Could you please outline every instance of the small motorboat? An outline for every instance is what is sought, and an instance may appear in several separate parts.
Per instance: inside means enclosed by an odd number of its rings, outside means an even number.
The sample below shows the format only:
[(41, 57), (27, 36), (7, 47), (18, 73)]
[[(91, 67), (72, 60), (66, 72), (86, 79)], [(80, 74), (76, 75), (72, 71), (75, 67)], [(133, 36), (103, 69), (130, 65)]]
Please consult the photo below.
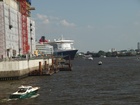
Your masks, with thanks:
[(34, 95), (36, 95), (38, 91), (40, 88), (40, 87), (24, 86), (23, 85), (19, 87), (19, 90), (11, 94), (9, 98), (12, 99), (20, 99), (29, 98)]
[(88, 60), (93, 60), (93, 57), (88, 57)]
[(99, 60), (98, 65), (102, 65), (102, 61), (100, 61)]
[(93, 60), (93, 59), (92, 55), (85, 55), (82, 57), (86, 60)]

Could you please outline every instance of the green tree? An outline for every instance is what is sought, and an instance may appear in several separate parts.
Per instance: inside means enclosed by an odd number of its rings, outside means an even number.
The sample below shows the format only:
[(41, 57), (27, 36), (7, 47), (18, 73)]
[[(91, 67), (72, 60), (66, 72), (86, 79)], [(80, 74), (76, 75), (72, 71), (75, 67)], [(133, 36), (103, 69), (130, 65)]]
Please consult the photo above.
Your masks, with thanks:
[(103, 56), (107, 55), (106, 54), (104, 51), (100, 50), (98, 53), (98, 57)]

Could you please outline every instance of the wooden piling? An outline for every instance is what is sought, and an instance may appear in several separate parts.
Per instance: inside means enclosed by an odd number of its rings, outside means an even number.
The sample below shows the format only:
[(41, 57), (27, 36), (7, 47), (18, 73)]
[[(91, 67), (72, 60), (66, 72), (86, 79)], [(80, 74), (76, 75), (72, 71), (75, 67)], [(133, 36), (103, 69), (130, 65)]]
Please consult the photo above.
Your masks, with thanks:
[(42, 66), (40, 61), (39, 64), (39, 75), (42, 75)]
[(48, 69), (47, 68), (47, 61), (45, 61), (44, 64), (44, 70)]

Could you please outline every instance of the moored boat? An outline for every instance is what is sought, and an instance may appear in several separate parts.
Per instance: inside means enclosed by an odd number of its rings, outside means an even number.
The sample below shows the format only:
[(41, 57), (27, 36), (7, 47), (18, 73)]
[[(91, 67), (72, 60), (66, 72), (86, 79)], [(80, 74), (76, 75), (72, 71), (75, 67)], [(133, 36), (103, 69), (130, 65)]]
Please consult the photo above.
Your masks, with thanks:
[(102, 61), (100, 61), (99, 60), (98, 65), (102, 65)]
[(92, 55), (88, 54), (90, 55), (84, 55), (83, 58), (89, 60), (93, 60), (93, 59)]
[(24, 86), (23, 85), (19, 87), (19, 90), (9, 95), (11, 96), (8, 98), (13, 99), (20, 99), (29, 98), (34, 95), (36, 95), (38, 91), (40, 88), (40, 87)]

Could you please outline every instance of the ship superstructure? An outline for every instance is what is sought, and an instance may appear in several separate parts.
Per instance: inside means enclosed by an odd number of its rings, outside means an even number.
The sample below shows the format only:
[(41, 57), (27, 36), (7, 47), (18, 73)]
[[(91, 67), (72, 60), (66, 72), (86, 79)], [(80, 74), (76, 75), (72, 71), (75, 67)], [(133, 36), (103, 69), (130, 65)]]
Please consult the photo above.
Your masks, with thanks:
[(79, 49), (75, 49), (73, 45), (74, 44), (74, 40), (68, 40), (63, 38), (63, 36), (60, 36), (62, 37), (58, 39), (54, 39), (54, 41), (51, 41), (45, 40), (45, 37), (43, 35), (39, 41), (39, 43), (46, 44), (53, 46), (53, 55), (56, 56), (62, 57), (67, 60), (73, 60), (74, 59), (76, 54), (78, 50)]
[(31, 0), (0, 0), (0, 37), (0, 58), (15, 57), (19, 55), (21, 55), (34, 54), (32, 53), (36, 50), (35, 39), (35, 23), (31, 18), (31, 10), (35, 8), (32, 8), (31, 5)]

